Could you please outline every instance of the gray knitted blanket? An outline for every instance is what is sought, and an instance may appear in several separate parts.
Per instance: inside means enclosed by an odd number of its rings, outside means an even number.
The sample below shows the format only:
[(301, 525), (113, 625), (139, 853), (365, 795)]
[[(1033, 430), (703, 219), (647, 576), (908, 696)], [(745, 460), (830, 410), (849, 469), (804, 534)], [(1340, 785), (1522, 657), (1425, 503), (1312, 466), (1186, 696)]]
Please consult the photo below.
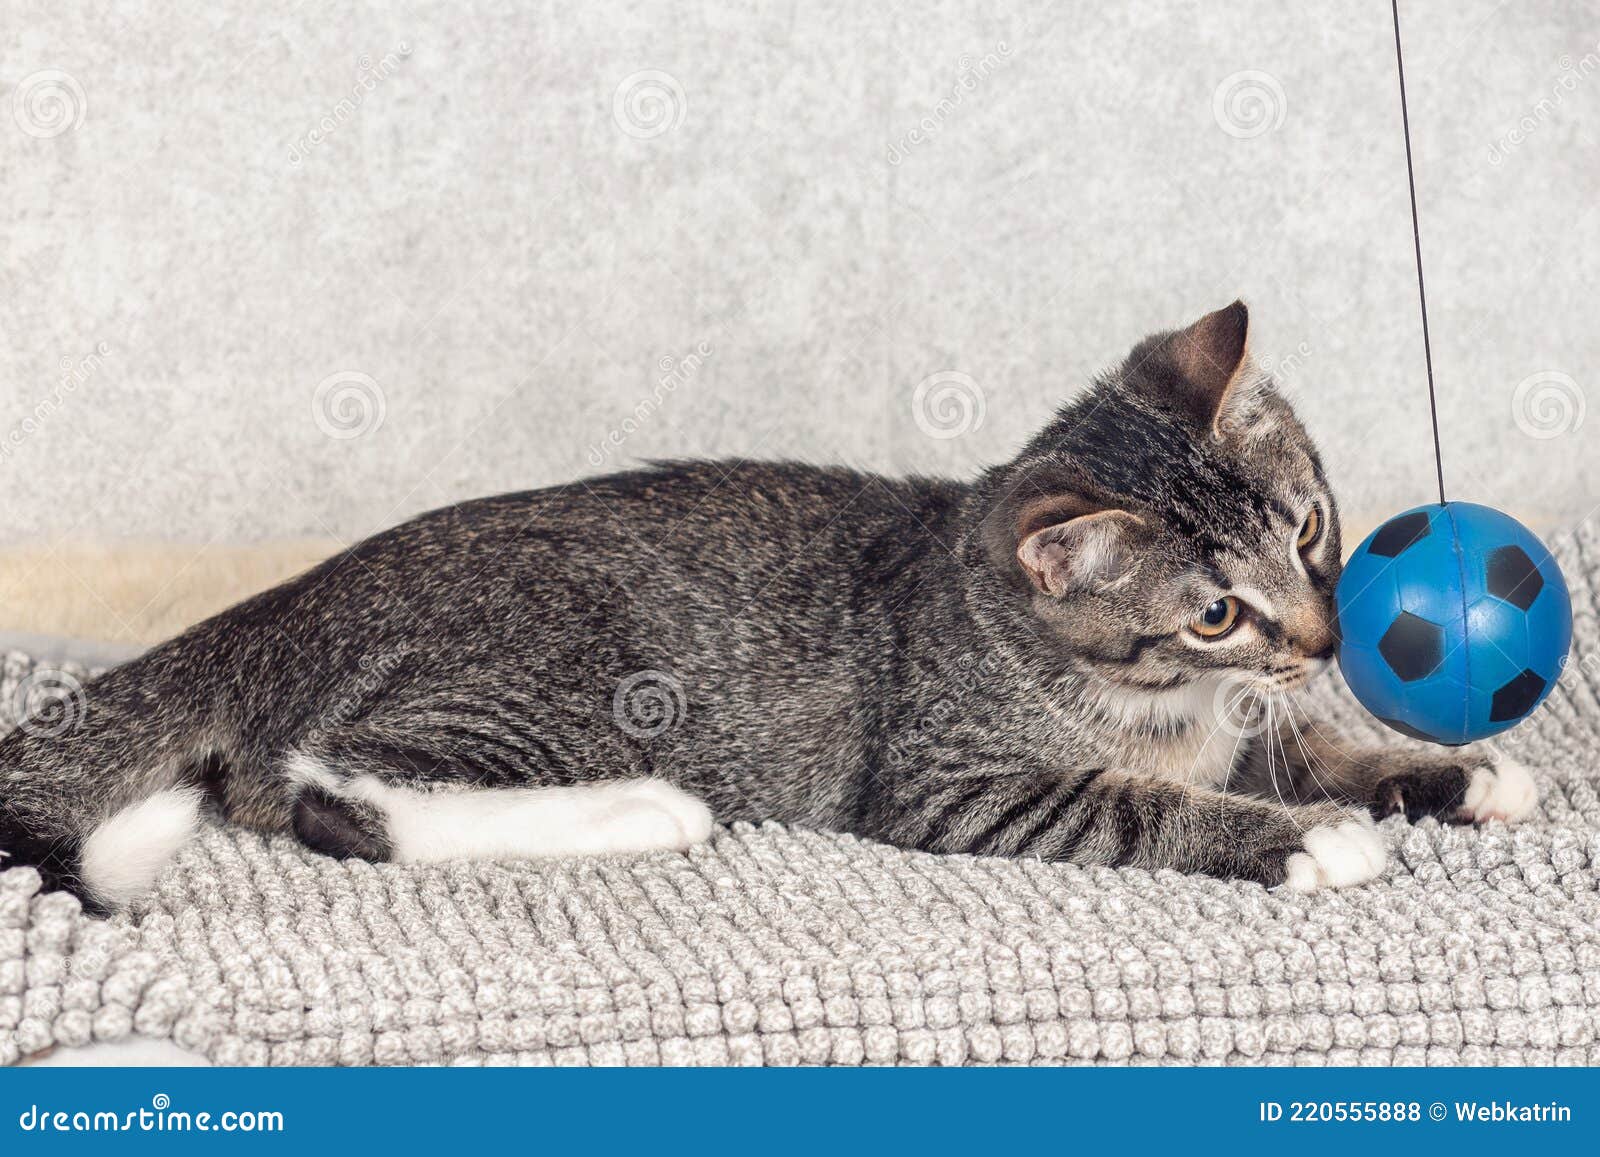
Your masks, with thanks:
[[(87, 920), (65, 894), (41, 895), (32, 869), (0, 871), (0, 1063), (50, 1048), (142, 1034), (170, 1038), (219, 1062), (238, 1064), (554, 1063), (599, 1065), (957, 1063), (1496, 1064), (1600, 1063), (1600, 683), (1595, 669), (1600, 534), (1587, 528), (1554, 544), (1573, 589), (1576, 645), (1564, 679), (1535, 719), (1502, 739), (1540, 777), (1541, 811), (1518, 828), (1383, 825), (1394, 855), (1386, 879), (1352, 890), (1291, 897), (1246, 884), (1151, 872), (909, 853), (847, 836), (736, 825), (690, 853), (603, 860), (407, 867), (338, 862), (305, 853), (288, 840), (212, 829), (182, 854), (144, 907), (109, 922)], [(1331, 679), (1314, 693), (1347, 732), (1378, 732)], [(37, 668), (25, 655), (5, 659), (0, 704)]]

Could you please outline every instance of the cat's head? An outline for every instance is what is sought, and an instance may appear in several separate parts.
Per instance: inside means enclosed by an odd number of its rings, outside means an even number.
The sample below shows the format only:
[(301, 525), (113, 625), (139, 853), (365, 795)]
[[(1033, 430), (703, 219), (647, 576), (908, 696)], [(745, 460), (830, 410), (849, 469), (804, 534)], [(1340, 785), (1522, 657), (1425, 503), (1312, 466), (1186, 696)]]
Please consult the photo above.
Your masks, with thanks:
[(1038, 646), (1058, 650), (1054, 657), (1131, 689), (1165, 690), (1207, 679), (1234, 677), (1271, 691), (1296, 687), (1323, 665), (1334, 649), (1332, 592), (1340, 570), (1339, 518), (1318, 454), (1292, 409), (1247, 354), (1249, 312), (1237, 301), (1184, 329), (1147, 338), (1121, 365), (1062, 411), (1013, 463), (990, 476), (984, 551), (1017, 595), (1013, 611), (1027, 618)]

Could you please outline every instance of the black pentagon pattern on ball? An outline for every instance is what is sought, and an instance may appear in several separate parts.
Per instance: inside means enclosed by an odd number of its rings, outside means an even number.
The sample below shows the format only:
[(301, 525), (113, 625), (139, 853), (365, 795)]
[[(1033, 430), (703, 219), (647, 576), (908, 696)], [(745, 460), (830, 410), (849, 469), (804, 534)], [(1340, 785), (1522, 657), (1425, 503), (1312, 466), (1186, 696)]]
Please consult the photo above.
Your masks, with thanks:
[(1439, 626), (1409, 612), (1402, 611), (1390, 626), (1378, 643), (1378, 650), (1389, 666), (1402, 681), (1411, 682), (1429, 675), (1441, 665), (1444, 654), (1444, 632)]
[(1432, 743), (1439, 743), (1438, 739), (1434, 736), (1401, 720), (1380, 717), (1380, 722), (1398, 732), (1411, 738)]
[(1533, 670), (1525, 669), (1494, 692), (1491, 703), (1490, 721), (1498, 723), (1518, 719), (1530, 711), (1546, 688), (1546, 680)]
[(1368, 548), (1369, 553), (1383, 557), (1395, 557), (1428, 535), (1430, 531), (1430, 520), (1427, 512), (1417, 511), (1391, 519), (1376, 532)]
[(1489, 554), (1486, 568), (1487, 588), (1490, 594), (1509, 602), (1524, 611), (1529, 609), (1544, 586), (1544, 579), (1533, 560), (1518, 546), (1513, 544), (1500, 547)]

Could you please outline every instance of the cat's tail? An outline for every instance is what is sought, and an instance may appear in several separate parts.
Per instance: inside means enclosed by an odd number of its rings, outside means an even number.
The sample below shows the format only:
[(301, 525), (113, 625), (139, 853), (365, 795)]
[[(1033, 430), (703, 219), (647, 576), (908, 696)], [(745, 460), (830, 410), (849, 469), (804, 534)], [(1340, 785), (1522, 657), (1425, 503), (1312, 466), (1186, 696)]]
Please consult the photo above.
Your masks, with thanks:
[(195, 725), (193, 703), (175, 704), (128, 692), (138, 677), (121, 677), (122, 667), (90, 686), (53, 701), (0, 740), (0, 869), (30, 864), (41, 872), (47, 888), (62, 887), (78, 895), (89, 909), (104, 912), (126, 905), (147, 891), (165, 865), (196, 831), (205, 793), (200, 782), (201, 729)]

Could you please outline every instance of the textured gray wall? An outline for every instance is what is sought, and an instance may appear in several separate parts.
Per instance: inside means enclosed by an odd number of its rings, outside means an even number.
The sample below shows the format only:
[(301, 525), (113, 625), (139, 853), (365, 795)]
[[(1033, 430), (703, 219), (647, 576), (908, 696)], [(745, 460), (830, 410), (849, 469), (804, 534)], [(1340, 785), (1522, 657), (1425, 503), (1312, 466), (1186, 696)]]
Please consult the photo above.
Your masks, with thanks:
[[(966, 470), (1007, 455), (1065, 395), (1140, 336), (1242, 295), (1253, 304), (1258, 352), (1278, 364), (1325, 446), (1349, 507), (1375, 515), (1429, 498), (1431, 461), (1387, 4), (942, 2), (892, 11), (850, 3), (528, 4), (473, 0), (435, 6), (212, 5), (199, 12), (0, 0), (0, 446), (5, 540), (86, 538), (245, 541), (304, 534), (355, 538), (412, 512), (473, 494), (556, 482), (652, 455), (793, 456), (891, 470)], [(1600, 500), (1593, 471), (1600, 417), (1581, 422), (1600, 358), (1592, 295), (1600, 269), (1600, 16), (1592, 3), (1411, 0), (1404, 7), (1447, 466), (1456, 496), (1492, 501), (1546, 523), (1578, 520)]]

